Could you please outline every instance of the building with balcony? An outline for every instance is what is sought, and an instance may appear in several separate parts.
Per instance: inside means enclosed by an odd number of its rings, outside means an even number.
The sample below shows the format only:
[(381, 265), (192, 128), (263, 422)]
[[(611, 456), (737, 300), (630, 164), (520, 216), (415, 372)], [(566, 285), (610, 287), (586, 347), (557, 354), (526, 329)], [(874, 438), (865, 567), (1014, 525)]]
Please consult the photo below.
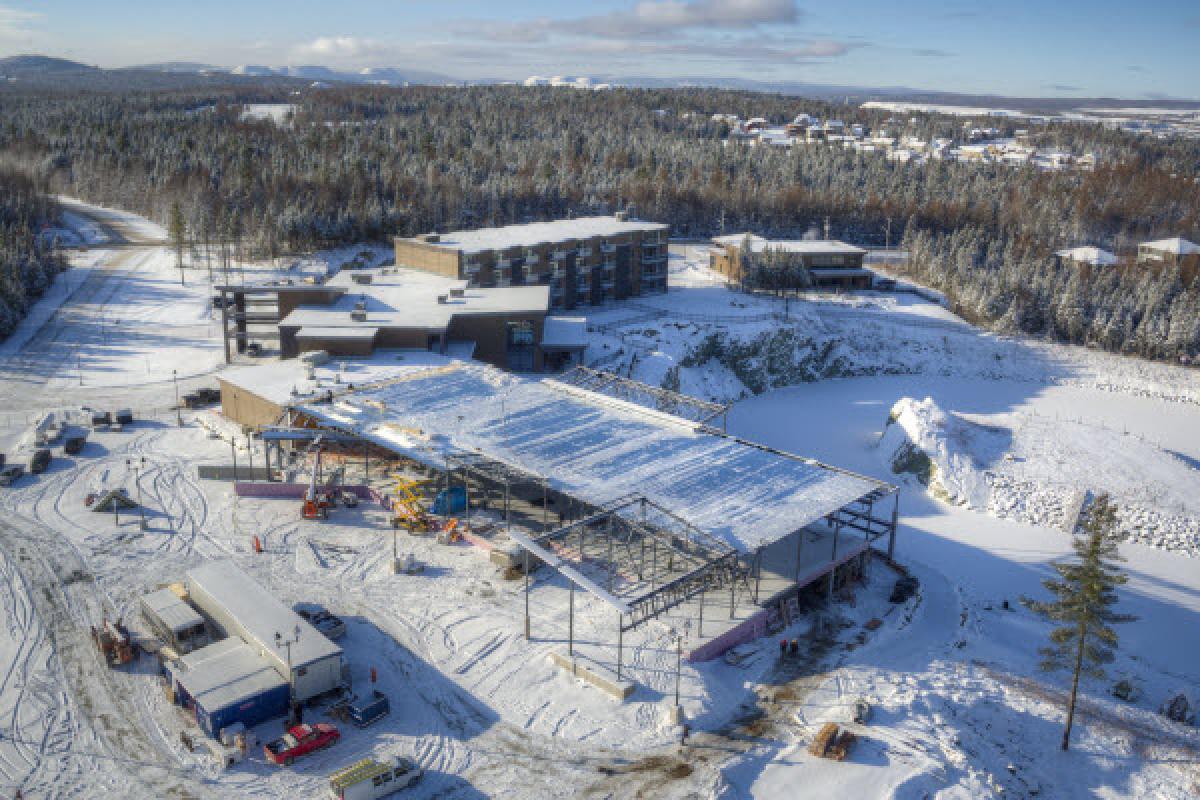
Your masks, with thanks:
[(769, 240), (753, 234), (745, 233), (715, 237), (709, 253), (710, 267), (738, 283), (756, 280), (766, 274), (770, 285), (761, 288), (804, 288), (803, 276), (805, 272), (813, 285), (820, 288), (866, 289), (872, 286), (875, 274), (862, 266), (867, 250), (834, 240)]
[(432, 233), (395, 240), (396, 265), (466, 281), (468, 289), (502, 287), (549, 286), (551, 308), (571, 308), (666, 291), (668, 225), (631, 219), (624, 211), (611, 216), (597, 216), (443, 233)]
[(1185, 267), (1195, 268), (1200, 267), (1200, 245), (1180, 237), (1175, 237), (1169, 239), (1140, 243), (1138, 247), (1137, 263), (1154, 265), (1171, 266), (1178, 268)]

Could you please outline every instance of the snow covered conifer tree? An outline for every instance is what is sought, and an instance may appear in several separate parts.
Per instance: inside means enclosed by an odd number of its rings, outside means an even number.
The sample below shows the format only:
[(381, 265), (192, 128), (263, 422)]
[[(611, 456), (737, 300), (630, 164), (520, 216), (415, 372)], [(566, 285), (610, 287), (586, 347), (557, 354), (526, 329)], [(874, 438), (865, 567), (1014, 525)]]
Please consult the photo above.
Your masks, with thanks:
[(1134, 616), (1113, 612), (1112, 607), (1117, 601), (1116, 587), (1128, 581), (1117, 564), (1123, 560), (1118, 551), (1120, 536), (1117, 530), (1116, 509), (1106, 494), (1097, 498), (1089, 512), (1082, 532), (1074, 537), (1075, 560), (1053, 563), (1060, 578), (1047, 580), (1042, 583), (1057, 599), (1047, 602), (1021, 598), (1026, 606), (1058, 625), (1050, 634), (1051, 645), (1040, 649), (1042, 670), (1072, 669), (1072, 683), (1061, 747), (1068, 750), (1081, 673), (1098, 679), (1104, 676), (1103, 665), (1112, 661), (1118, 638), (1112, 624), (1134, 621)]

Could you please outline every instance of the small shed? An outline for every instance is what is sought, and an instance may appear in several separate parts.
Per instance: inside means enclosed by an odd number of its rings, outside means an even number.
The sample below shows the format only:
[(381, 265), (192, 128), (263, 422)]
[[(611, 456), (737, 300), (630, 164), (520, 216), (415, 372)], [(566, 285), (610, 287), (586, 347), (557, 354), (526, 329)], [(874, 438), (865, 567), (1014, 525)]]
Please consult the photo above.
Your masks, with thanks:
[(107, 491), (99, 495), (92, 504), (91, 510), (95, 512), (104, 512), (113, 510), (114, 505), (120, 509), (131, 509), (137, 507), (137, 503), (130, 497), (124, 488), (120, 488)]
[(270, 662), (254, 648), (236, 638), (231, 637), (199, 649), (168, 664), (167, 669), (179, 705), (194, 711), (198, 725), (211, 737), (219, 737), (221, 730), (239, 722), (248, 727), (287, 714), (289, 702), (289, 687)]

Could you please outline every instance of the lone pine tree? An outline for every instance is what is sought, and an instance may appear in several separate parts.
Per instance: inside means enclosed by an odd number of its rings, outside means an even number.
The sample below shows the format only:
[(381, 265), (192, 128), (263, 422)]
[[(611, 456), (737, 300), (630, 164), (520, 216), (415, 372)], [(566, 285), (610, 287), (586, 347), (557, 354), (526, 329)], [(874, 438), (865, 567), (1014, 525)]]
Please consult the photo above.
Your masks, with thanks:
[(1097, 498), (1089, 512), (1082, 531), (1074, 537), (1075, 559), (1052, 564), (1060, 578), (1047, 580), (1042, 583), (1056, 599), (1047, 603), (1022, 597), (1024, 605), (1059, 625), (1050, 632), (1050, 646), (1039, 649), (1042, 669), (1050, 671), (1064, 669), (1072, 670), (1072, 682), (1061, 748), (1068, 750), (1081, 674), (1096, 678), (1104, 677), (1103, 665), (1111, 662), (1118, 640), (1113, 624), (1133, 621), (1136, 617), (1111, 610), (1117, 601), (1116, 587), (1128, 581), (1117, 564), (1124, 561), (1118, 551), (1120, 536), (1117, 530), (1116, 508), (1105, 494)]

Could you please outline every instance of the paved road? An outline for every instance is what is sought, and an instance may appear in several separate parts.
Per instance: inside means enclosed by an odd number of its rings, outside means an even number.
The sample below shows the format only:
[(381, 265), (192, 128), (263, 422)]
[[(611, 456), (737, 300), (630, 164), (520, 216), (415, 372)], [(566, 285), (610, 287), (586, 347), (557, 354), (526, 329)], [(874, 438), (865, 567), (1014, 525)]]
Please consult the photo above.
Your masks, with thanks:
[[(93, 222), (110, 240), (90, 247), (100, 255), (88, 276), (15, 354), (0, 361), (0, 429), (11, 429), (46, 408), (74, 405), (119, 406), (140, 410), (165, 408), (174, 404), (175, 386), (170, 379), (123, 387), (70, 387), (68, 381), (58, 381), (53, 389), (46, 386), (54, 377), (74, 379), (89, 350), (108, 348), (114, 335), (113, 321), (118, 315), (122, 286), (161, 254), (166, 242), (148, 235), (120, 213), (63, 200), (64, 210)], [(211, 378), (200, 376), (180, 380), (180, 391), (212, 383)]]

